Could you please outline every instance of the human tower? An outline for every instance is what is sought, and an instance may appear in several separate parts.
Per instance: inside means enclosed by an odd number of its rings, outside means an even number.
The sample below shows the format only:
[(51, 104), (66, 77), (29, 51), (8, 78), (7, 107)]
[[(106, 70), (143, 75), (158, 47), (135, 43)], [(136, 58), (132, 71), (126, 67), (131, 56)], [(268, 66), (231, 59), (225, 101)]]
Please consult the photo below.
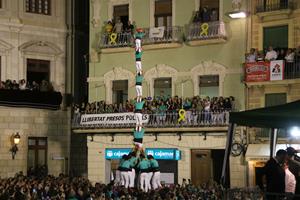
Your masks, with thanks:
[(135, 36), (135, 63), (136, 69), (135, 84), (136, 94), (135, 109), (135, 113), (136, 125), (133, 131), (133, 139), (134, 147), (132, 151), (127, 155), (123, 155), (122, 159), (120, 160), (120, 164), (116, 174), (116, 179), (115, 184), (122, 185), (126, 187), (126, 188), (130, 187), (139, 186), (142, 190), (146, 192), (152, 189), (156, 189), (161, 187), (160, 180), (160, 174), (158, 162), (154, 159), (152, 155), (146, 156), (143, 147), (143, 139), (145, 131), (142, 121), (143, 119), (143, 114), (142, 112), (144, 104), (145, 103), (142, 96), (142, 84), (143, 80), (142, 61), (141, 63), (143, 53), (142, 48), (142, 38), (144, 37), (144, 33), (142, 29), (137, 29)]

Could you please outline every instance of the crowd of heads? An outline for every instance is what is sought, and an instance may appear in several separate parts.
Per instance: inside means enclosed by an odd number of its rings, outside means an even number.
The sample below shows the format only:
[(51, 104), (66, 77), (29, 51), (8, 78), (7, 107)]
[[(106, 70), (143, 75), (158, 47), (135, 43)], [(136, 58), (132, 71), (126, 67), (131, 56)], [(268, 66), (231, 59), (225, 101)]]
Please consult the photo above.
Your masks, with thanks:
[(156, 190), (152, 190), (146, 193), (137, 188), (125, 188), (121, 186), (116, 186), (112, 183), (108, 184), (102, 184), (100, 183), (92, 184), (88, 179), (80, 177), (72, 178), (62, 175), (55, 177), (49, 175), (43, 178), (26, 176), (19, 174), (11, 178), (0, 179), (0, 200), (41, 200), (39, 199), (63, 200), (67, 199), (74, 200), (136, 200), (140, 199), (147, 200), (197, 200), (201, 199), (210, 200), (215, 200), (222, 199), (223, 188), (213, 181), (197, 186), (193, 185), (185, 181), (180, 185), (173, 185), (167, 186), (165, 185), (161, 188)]
[(293, 63), (297, 60), (300, 60), (300, 46), (297, 48), (290, 48), (286, 49), (282, 48), (274, 48), (271, 46), (269, 46), (268, 49), (267, 49), (263, 51), (258, 51), (257, 49), (253, 48), (250, 49), (250, 52), (245, 55), (246, 59), (246, 62), (250, 63), (251, 62), (265, 61), (280, 60), (285, 60), (287, 64), (288, 63)]
[(118, 33), (116, 34), (123, 33), (127, 33), (134, 34), (135, 30), (135, 22), (131, 23), (130, 19), (129, 21), (128, 19), (127, 23), (123, 23), (120, 18), (115, 18), (117, 19), (109, 20), (107, 21), (104, 28), (105, 29), (105, 33), (109, 34), (114, 33)]
[(219, 19), (219, 8), (209, 8), (208, 6), (204, 6), (199, 8), (199, 12), (198, 10), (193, 17), (193, 23), (205, 23), (209, 22), (218, 21)]
[[(144, 103), (143, 113), (152, 114), (159, 113), (157, 114), (173, 112), (177, 113), (182, 108), (188, 111), (199, 111), (197, 112), (206, 111), (216, 112), (223, 111), (228, 111), (235, 110), (235, 98), (231, 96), (229, 97), (208, 97), (202, 98), (199, 96), (188, 98), (182, 98), (177, 96), (173, 97), (157, 97), (153, 99), (151, 98), (144, 98), (145, 104)], [(135, 100), (128, 100), (124, 103), (120, 103), (108, 104), (104, 101), (88, 103), (74, 104), (73, 109), (74, 113), (89, 114), (118, 113), (129, 112), (133, 112)]]
[(27, 90), (45, 92), (54, 91), (53, 85), (49, 82), (45, 80), (42, 80), (40, 84), (38, 82), (34, 81), (30, 82), (23, 79), (19, 81), (13, 80), (8, 79), (8, 80), (0, 82), (0, 89), (3, 90)]

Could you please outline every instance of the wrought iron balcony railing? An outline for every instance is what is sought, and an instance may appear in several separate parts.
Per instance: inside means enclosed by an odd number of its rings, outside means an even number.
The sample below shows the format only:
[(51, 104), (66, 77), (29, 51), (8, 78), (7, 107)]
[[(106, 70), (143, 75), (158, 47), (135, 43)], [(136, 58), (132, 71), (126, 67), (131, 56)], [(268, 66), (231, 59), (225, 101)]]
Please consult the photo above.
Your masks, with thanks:
[(211, 22), (208, 22), (204, 23), (198, 22), (200, 23), (193, 23), (188, 25), (187, 30), (187, 35), (186, 37), (188, 41), (197, 40), (202, 40), (221, 39), (226, 39), (226, 31), (224, 22), (220, 21), (215, 21)]
[[(177, 43), (182, 42), (182, 27), (176, 26), (172, 26), (174, 27), (165, 27), (161, 28), (162, 32), (156, 36), (151, 35), (150, 33), (151, 28), (144, 28), (145, 35), (143, 38), (143, 45), (157, 44), (168, 43)], [(102, 34), (100, 41), (99, 48), (106, 48), (127, 47), (133, 47), (134, 45), (134, 36), (129, 32), (123, 32), (121, 33), (112, 33), (110, 34), (106, 33)]]
[[(229, 122), (229, 111), (217, 112), (210, 112), (206, 111), (196, 112), (186, 111), (184, 118), (180, 120), (179, 114), (174, 112), (168, 112), (156, 114), (147, 114), (146, 121), (143, 125), (146, 127), (154, 128), (181, 127), (214, 127), (227, 126)], [(105, 123), (105, 117), (109, 114), (86, 114), (85, 117), (86, 118), (90, 116), (94, 119), (100, 119), (99, 124), (95, 121), (86, 120), (85, 122), (89, 121), (92, 123), (84, 123), (82, 119), (83, 114), (78, 113), (74, 113), (73, 118), (72, 126), (74, 129), (83, 128), (81, 129), (98, 128), (131, 128), (135, 127), (135, 120), (127, 120), (116, 122)], [(125, 114), (123, 113), (113, 113), (114, 117), (118, 118), (118, 114)], [(132, 116), (134, 113), (125, 113)]]
[(292, 9), (293, 7), (293, 1), (291, 0), (257, 0), (256, 7), (256, 13), (268, 12), (287, 9)]

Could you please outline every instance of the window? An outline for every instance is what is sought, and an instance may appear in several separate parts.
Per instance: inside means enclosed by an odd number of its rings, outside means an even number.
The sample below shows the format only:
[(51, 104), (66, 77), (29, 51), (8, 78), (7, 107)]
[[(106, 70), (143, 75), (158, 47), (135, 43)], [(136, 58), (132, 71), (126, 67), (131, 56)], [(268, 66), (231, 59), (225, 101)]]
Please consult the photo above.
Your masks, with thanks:
[(203, 97), (209, 96), (210, 97), (215, 97), (219, 96), (219, 75), (204, 75), (199, 77), (199, 86), (200, 96)]
[(155, 0), (155, 12), (154, 16), (155, 18), (155, 25), (156, 27), (163, 26), (169, 27), (172, 26), (172, 0)]
[(46, 166), (47, 166), (47, 138), (37, 137), (29, 137), (28, 140), (28, 154), (27, 165), (27, 169), (32, 169), (30, 168), (36, 169), (37, 167)]
[[(269, 94), (265, 94), (265, 107), (275, 106), (287, 103), (287, 94), (285, 93), (271, 93)], [(282, 129), (279, 129), (278, 132), (278, 137), (286, 137), (287, 135), (287, 134), (286, 130)], [(265, 135), (269, 135), (269, 129), (262, 129), (262, 133)]]
[(32, 81), (34, 81), (40, 84), (43, 81), (41, 80), (45, 80), (49, 82), (50, 76), (50, 61), (46, 60), (28, 59), (27, 60), (27, 82), (28, 80), (31, 85)]
[(275, 50), (276, 48), (283, 49), (288, 48), (288, 25), (284, 25), (286, 26), (265, 27), (264, 26), (263, 33), (263, 45), (264, 49), (266, 49), (270, 46), (272, 46)]
[(271, 93), (269, 94), (265, 94), (265, 107), (275, 106), (287, 103), (287, 97), (286, 93)]
[(113, 7), (113, 18), (115, 23), (117, 23), (117, 21), (119, 18), (122, 23), (123, 25), (123, 30), (125, 30), (128, 23), (129, 17), (129, 4), (124, 4), (126, 5), (118, 5)]
[(158, 78), (154, 80), (154, 97), (162, 97), (166, 98), (167, 97), (171, 97), (172, 95), (172, 78)]
[(51, 15), (51, 0), (26, 0), (25, 2), (25, 6), (26, 12), (31, 13), (41, 14), (46, 15)]
[(113, 103), (117, 103), (118, 105), (127, 101), (128, 99), (128, 80), (117, 80), (113, 81)]
[(205, 22), (214, 21), (218, 21), (219, 19), (219, 0), (198, 0), (200, 1), (199, 5), (198, 13), (197, 18), (198, 16), (198, 21)]

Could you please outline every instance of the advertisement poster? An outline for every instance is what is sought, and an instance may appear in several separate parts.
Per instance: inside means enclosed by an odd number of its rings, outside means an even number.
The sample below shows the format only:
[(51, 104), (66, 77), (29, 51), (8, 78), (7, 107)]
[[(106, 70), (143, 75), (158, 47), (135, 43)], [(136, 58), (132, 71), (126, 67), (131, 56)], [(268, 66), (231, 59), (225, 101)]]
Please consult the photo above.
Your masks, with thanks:
[(257, 62), (255, 63), (247, 63), (245, 64), (245, 68), (246, 82), (258, 82), (269, 81), (270, 79), (270, 72), (269, 63), (265, 62)]
[(284, 61), (282, 60), (274, 60), (276, 61), (271, 61), (270, 64), (270, 80), (272, 81), (279, 80), (283, 80), (284, 78)]

